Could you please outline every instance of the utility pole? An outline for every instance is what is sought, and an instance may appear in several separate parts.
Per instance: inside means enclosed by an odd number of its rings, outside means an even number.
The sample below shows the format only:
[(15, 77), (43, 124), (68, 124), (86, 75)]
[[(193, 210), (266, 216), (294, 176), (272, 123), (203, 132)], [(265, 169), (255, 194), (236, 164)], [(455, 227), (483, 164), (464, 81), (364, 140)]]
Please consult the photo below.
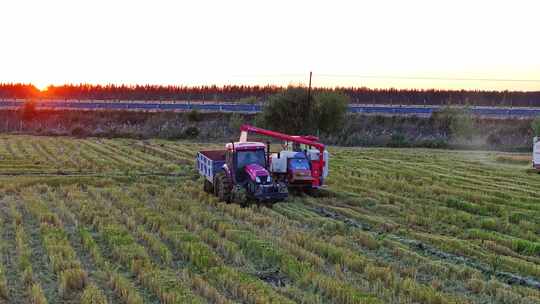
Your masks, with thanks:
[(310, 102), (311, 98), (311, 91), (312, 75), (312, 71), (310, 71), (309, 78), (308, 95), (308, 107), (310, 106), (311, 100)]
[(310, 71), (309, 78), (308, 94), (307, 99), (307, 123), (311, 128), (311, 109), (312, 111), (311, 104), (311, 85), (312, 75), (312, 71)]

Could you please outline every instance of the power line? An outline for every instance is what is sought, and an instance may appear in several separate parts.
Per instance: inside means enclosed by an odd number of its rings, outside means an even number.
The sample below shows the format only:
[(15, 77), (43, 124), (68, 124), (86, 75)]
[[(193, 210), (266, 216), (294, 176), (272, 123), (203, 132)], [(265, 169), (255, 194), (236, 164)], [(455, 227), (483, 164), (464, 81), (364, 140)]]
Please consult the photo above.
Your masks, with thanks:
[(328, 74), (319, 74), (316, 76), (329, 77), (342, 77), (359, 78), (382, 79), (392, 79), (415, 80), (430, 80), (453, 81), (478, 81), (501, 82), (539, 82), (540, 84), (540, 79), (516, 79), (494, 78), (474, 78), (454, 77), (456, 78), (448, 77), (428, 77), (406, 76), (378, 75), (350, 75)]
[[(540, 79), (521, 79), (499, 78), (478, 78), (456, 77), (443, 77), (435, 76), (437, 77), (417, 76), (406, 76), (384, 75), (366, 75), (344, 74), (315, 74), (315, 76), (320, 77), (348, 78), (380, 79), (395, 80), (425, 80), (448, 81), (473, 81), (496, 82), (519, 82), (540, 83)], [(233, 75), (236, 77), (305, 77), (305, 74), (260, 74), (258, 75)]]

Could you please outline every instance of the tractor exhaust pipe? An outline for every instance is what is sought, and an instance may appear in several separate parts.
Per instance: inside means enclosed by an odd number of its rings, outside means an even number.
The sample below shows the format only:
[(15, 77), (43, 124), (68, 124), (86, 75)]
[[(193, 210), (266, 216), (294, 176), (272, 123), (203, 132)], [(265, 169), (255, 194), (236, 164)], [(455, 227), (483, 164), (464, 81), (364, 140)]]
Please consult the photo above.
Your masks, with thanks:
[(271, 156), (270, 147), (270, 141), (267, 141), (267, 158), (266, 167), (268, 168), (266, 168), (269, 172), (270, 164), (270, 154)]

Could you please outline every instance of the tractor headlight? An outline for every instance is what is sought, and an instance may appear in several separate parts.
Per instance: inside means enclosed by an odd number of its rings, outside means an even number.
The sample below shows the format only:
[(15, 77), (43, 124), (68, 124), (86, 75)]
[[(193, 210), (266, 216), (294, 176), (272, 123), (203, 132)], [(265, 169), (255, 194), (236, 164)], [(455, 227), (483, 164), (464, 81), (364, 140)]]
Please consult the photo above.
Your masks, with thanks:
[(257, 183), (261, 183), (261, 181), (259, 177), (260, 176), (256, 176), (255, 182), (256, 181)]
[(267, 178), (267, 182), (270, 182), (268, 183), (272, 182), (272, 180), (271, 176), (268, 176)]

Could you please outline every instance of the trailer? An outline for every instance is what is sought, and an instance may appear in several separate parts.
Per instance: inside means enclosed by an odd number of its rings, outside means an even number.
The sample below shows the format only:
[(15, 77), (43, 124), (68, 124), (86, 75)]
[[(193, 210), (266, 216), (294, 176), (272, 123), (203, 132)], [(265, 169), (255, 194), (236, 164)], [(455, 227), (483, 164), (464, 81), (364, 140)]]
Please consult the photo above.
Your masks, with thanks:
[(197, 153), (196, 164), (200, 175), (204, 177), (204, 183), (203, 188), (205, 192), (214, 193), (214, 182), (216, 174), (221, 171), (225, 162), (225, 150), (208, 150), (204, 151), (200, 151)]

